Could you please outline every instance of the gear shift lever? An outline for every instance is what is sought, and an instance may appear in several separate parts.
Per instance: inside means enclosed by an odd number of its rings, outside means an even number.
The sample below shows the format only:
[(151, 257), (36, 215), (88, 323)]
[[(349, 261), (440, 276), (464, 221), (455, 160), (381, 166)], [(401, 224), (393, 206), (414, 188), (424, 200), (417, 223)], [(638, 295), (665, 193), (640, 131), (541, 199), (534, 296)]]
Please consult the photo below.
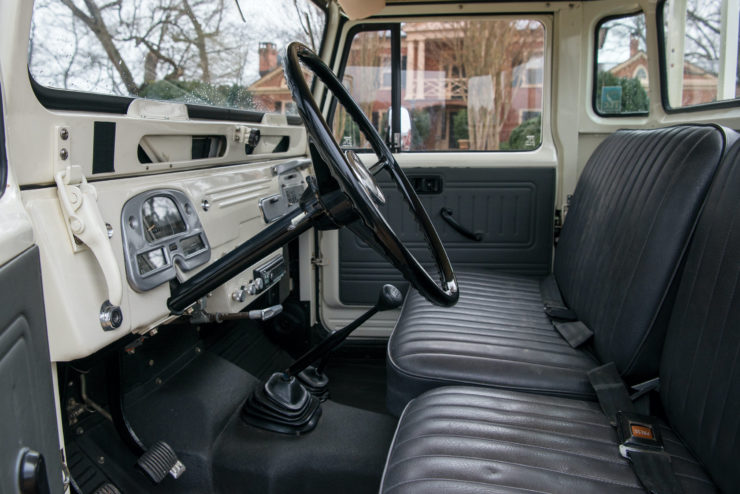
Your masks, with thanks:
[[(386, 284), (381, 289), (379, 298), (375, 305), (359, 318), (323, 340), (296, 360), (293, 364), (282, 372), (276, 372), (263, 384), (258, 386), (249, 397), (242, 410), (242, 418), (251, 425), (278, 432), (298, 434), (312, 430), (316, 425), (321, 412), (319, 398), (309, 393), (297, 377), (313, 363), (321, 359), (345, 340), (357, 328), (378, 312), (397, 308), (403, 303), (403, 295), (394, 285)], [(325, 388), (327, 380), (319, 370), (313, 368), (313, 372), (303, 373), (303, 380), (308, 380), (311, 387), (316, 387), (315, 381), (326, 381), (322, 383)]]

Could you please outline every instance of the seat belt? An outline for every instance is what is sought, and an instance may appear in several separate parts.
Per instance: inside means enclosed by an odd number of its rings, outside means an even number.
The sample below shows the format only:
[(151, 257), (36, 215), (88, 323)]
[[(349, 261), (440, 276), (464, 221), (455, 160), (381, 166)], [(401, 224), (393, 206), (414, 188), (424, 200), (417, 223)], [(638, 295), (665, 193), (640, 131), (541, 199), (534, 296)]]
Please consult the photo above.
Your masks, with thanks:
[(604, 413), (609, 420), (611, 425), (617, 427), (617, 421), (616, 416), (619, 411), (632, 413), (636, 412), (635, 407), (614, 362), (610, 362), (606, 364), (588, 371), (587, 374), (593, 388), (596, 393), (599, 403)]
[[(636, 413), (633, 401), (613, 362), (611, 362), (587, 372), (590, 381), (596, 393), (601, 407), (610, 422), (617, 430), (620, 454), (629, 461), (635, 474), (645, 490), (651, 494), (683, 494), (683, 489), (672, 468), (670, 455), (664, 451), (658, 421), (653, 417)], [(633, 395), (636, 399), (659, 386), (659, 379), (656, 378), (636, 386), (637, 392)]]
[(557, 331), (568, 343), (571, 347), (576, 348), (578, 347), (590, 339), (594, 335), (593, 331), (580, 320), (573, 321), (551, 321)]
[(579, 320), (575, 312), (568, 308), (563, 300), (554, 275), (551, 274), (541, 280), (540, 285), (540, 291), (543, 303), (545, 313), (550, 318), (553, 325), (559, 334), (568, 342), (571, 347), (576, 348), (583, 344), (593, 336), (593, 332), (586, 324)]
[(563, 300), (557, 283), (552, 273), (541, 280), (540, 285), (540, 291), (545, 312), (550, 318), (565, 321), (575, 321), (578, 319), (574, 312), (568, 308)]

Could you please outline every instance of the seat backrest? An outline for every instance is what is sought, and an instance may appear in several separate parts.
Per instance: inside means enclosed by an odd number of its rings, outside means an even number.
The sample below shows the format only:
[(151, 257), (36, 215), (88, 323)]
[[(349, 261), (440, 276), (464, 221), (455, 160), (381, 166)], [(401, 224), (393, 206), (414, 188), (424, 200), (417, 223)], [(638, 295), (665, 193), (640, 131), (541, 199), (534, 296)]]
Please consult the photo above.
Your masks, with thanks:
[(605, 139), (591, 156), (578, 182), (556, 251), (554, 274), (565, 302), (594, 333), (593, 343), (597, 356), (604, 362), (613, 361), (627, 381), (655, 377), (667, 319), (660, 311), (676, 273), (710, 183), (723, 154), (725, 139), (724, 131), (714, 126), (677, 126), (652, 130), (622, 130)]
[(688, 253), (667, 332), (661, 363), (661, 399), (669, 422), (705, 467), (716, 484), (725, 492), (740, 492), (740, 141), (731, 148), (719, 170), (708, 197)]

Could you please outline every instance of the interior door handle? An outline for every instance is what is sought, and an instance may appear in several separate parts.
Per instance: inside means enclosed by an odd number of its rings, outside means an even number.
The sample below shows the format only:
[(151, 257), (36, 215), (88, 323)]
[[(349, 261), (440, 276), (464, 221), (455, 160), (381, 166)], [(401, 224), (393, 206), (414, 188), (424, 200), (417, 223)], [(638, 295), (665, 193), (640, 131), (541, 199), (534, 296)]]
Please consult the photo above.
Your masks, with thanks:
[(448, 208), (444, 207), (440, 210), (440, 214), (445, 221), (454, 229), (459, 233), (469, 239), (474, 241), (479, 242), (483, 240), (483, 235), (480, 233), (473, 232), (460, 224), (453, 216), (453, 211)]

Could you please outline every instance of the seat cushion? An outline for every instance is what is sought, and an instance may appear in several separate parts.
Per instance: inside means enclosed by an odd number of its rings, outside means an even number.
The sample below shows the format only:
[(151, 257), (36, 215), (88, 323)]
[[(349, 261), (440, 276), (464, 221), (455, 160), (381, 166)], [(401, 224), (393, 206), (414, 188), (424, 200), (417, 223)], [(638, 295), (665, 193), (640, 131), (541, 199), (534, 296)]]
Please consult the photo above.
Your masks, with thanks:
[[(387, 460), (380, 493), (484, 493), (523, 492), (574, 493), (597, 492), (601, 493), (644, 492), (628, 463), (619, 454), (615, 432), (596, 403), (503, 390), (467, 387), (446, 387), (430, 391), (413, 400), (402, 414)], [(666, 450), (671, 456), (673, 468), (687, 493), (717, 492), (711, 480), (674, 433), (664, 424), (660, 426)]]
[(667, 317), (660, 317), (661, 309), (669, 313), (670, 301), (664, 305), (708, 189), (723, 153), (727, 135), (715, 126), (686, 125), (652, 130), (622, 130), (605, 139), (592, 155), (579, 178), (559, 240), (554, 261), (554, 274), (565, 303), (594, 333), (593, 342), (596, 354), (603, 362), (613, 361), (622, 375), (634, 383), (657, 376), (660, 350), (664, 339)]
[(588, 399), (595, 399), (585, 373), (599, 363), (583, 350), (573, 349), (555, 330), (543, 311), (538, 278), (490, 272), (457, 272), (461, 296), (455, 307), (445, 308), (434, 306), (414, 291), (409, 294), (396, 328), (388, 343), (388, 379), (387, 406), (392, 413), (398, 414), (410, 399), (431, 388), (452, 384), (467, 384), (491, 386)]

